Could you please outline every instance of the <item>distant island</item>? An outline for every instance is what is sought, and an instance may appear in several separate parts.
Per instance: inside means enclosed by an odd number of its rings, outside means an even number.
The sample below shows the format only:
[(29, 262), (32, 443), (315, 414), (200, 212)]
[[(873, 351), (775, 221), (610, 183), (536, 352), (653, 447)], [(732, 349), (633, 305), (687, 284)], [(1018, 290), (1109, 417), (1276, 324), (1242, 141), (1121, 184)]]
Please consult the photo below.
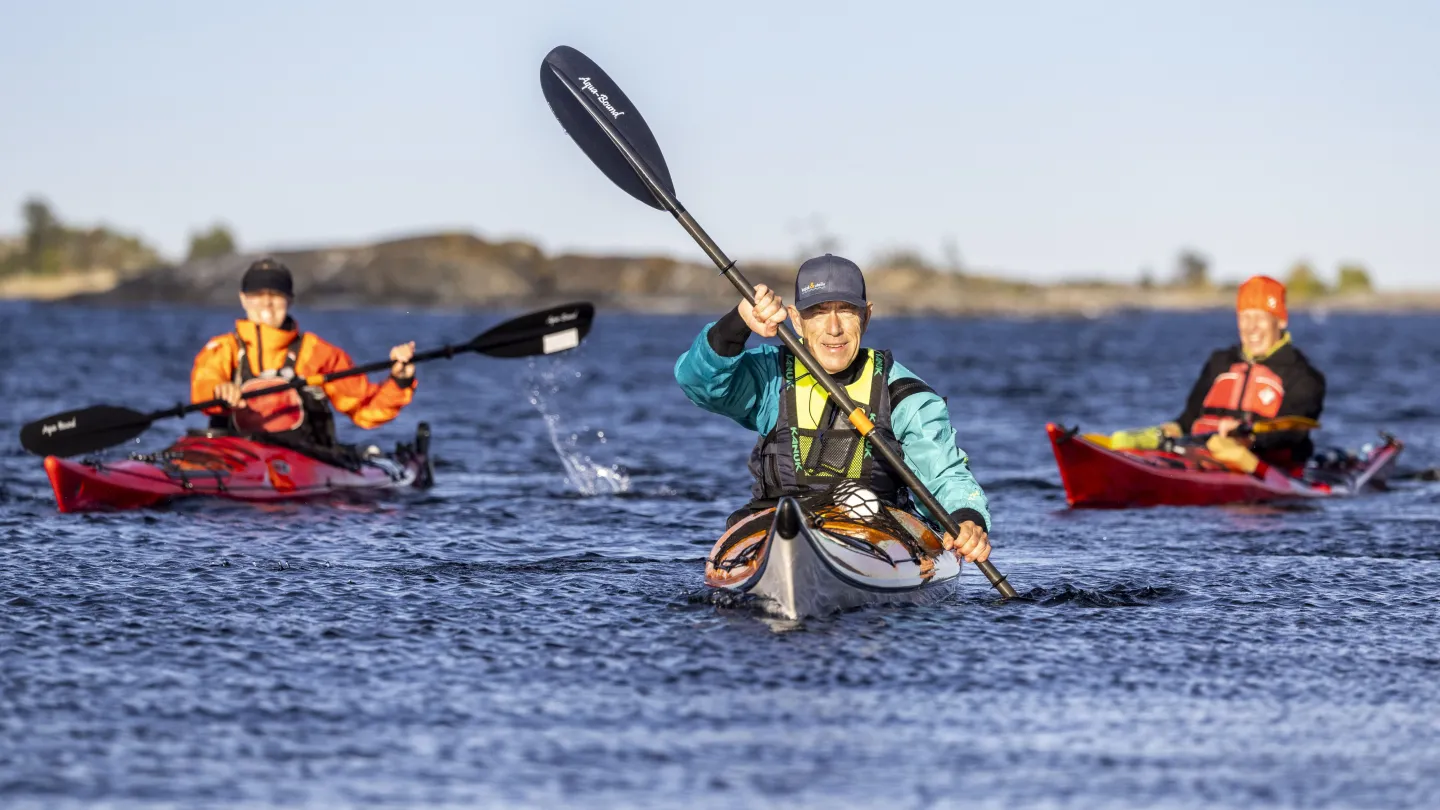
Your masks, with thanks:
[[(79, 228), (62, 224), (41, 199), (25, 204), (26, 234), (0, 241), (0, 298), (121, 303), (233, 304), (240, 274), (252, 259), (272, 254), (295, 272), (297, 296), (308, 306), (336, 307), (377, 305), (437, 308), (524, 308), (584, 298), (608, 309), (649, 312), (721, 312), (737, 298), (710, 265), (657, 256), (547, 255), (538, 245), (522, 241), (489, 241), (471, 233), (434, 233), (367, 244), (255, 253), (238, 251), (233, 235), (221, 224), (193, 234), (187, 259), (169, 263), (139, 238), (103, 227)], [(1033, 284), (951, 266), (937, 268), (916, 252), (900, 250), (865, 262), (870, 297), (879, 311), (894, 314), (995, 314), (1025, 316), (1097, 315), (1129, 309), (1191, 310), (1232, 307), (1235, 286), (1214, 283), (1204, 256), (1189, 250), (1180, 254), (1175, 275), (1163, 284), (1146, 277), (1133, 284), (1096, 280)], [(1294, 308), (1383, 311), (1440, 310), (1440, 292), (1376, 292), (1363, 266), (1341, 266), (1332, 285), (1306, 264), (1299, 264), (1278, 275), (1288, 283)], [(772, 262), (741, 263), (750, 280), (784, 290), (793, 283), (795, 265)]]

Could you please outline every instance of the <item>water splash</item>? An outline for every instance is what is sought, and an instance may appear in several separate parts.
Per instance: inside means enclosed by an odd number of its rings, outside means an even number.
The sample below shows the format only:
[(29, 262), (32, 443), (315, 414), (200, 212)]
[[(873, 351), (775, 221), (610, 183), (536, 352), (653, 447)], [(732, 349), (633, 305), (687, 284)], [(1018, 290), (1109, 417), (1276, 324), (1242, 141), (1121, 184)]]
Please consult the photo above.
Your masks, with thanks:
[[(541, 409), (552, 444), (566, 471), (567, 478), (581, 495), (588, 496), (625, 493), (630, 490), (630, 478), (618, 465), (605, 465), (597, 462), (579, 447), (583, 438), (587, 438), (592, 435), (589, 431), (565, 433), (560, 415), (545, 411), (541, 404), (543, 400), (531, 399)], [(605, 440), (603, 431), (594, 431), (593, 435), (603, 445)]]
[(563, 362), (541, 365), (531, 360), (526, 381), (530, 389), (530, 401), (542, 416), (552, 445), (564, 468), (568, 480), (581, 496), (611, 495), (630, 492), (631, 484), (628, 474), (617, 464), (606, 464), (595, 460), (586, 445), (592, 443), (606, 446), (607, 440), (603, 430), (591, 430), (587, 425), (568, 430), (559, 406), (561, 392), (565, 385), (581, 378), (582, 374)]

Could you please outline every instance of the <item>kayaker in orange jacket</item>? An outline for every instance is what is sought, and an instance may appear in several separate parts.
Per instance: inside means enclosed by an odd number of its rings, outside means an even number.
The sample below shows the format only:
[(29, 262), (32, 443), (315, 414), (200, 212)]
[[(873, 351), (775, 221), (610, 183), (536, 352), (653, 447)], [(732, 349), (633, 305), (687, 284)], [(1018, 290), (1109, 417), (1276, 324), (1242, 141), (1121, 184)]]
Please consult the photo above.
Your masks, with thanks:
[(213, 337), (197, 355), (192, 372), (192, 402), (221, 399), (230, 406), (207, 409), (212, 418), (212, 427), (233, 429), (246, 434), (265, 433), (310, 445), (331, 446), (335, 444), (334, 418), (330, 406), (349, 416), (358, 427), (370, 429), (391, 421), (412, 400), (415, 384), (412, 342), (393, 347), (389, 355), (393, 363), (390, 377), (378, 386), (361, 375), (333, 381), (319, 388), (312, 387), (246, 399), (240, 396), (246, 391), (272, 386), (289, 379), (346, 370), (354, 366), (347, 353), (311, 333), (302, 333), (287, 309), (293, 300), (293, 279), (287, 266), (268, 258), (252, 263), (242, 278), (239, 299), (247, 317), (236, 321), (234, 332)]
[(1112, 436), (1112, 447), (1154, 447), (1162, 436), (1209, 435), (1206, 446), (1214, 457), (1232, 467), (1253, 474), (1263, 462), (1283, 469), (1302, 465), (1314, 451), (1308, 430), (1230, 435), (1240, 426), (1278, 417), (1295, 416), (1318, 420), (1324, 405), (1326, 379), (1291, 342), (1285, 286), (1268, 276), (1254, 276), (1239, 287), (1236, 307), (1240, 344), (1215, 351), (1207, 361), (1189, 395), (1184, 411), (1176, 420), (1145, 431), (1127, 431)]

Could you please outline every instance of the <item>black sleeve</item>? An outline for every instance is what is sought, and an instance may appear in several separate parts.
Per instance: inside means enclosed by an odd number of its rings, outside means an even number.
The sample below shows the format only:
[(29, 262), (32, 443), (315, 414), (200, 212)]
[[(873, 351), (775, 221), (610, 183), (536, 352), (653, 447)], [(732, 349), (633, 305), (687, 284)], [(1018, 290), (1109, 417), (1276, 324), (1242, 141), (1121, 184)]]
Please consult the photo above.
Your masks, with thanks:
[(890, 395), (892, 412), (905, 399), (915, 394), (926, 393), (938, 395), (930, 386), (920, 379), (913, 377), (902, 377), (891, 382), (888, 387)]
[(752, 333), (739, 313), (737, 305), (712, 326), (707, 334), (707, 340), (712, 349), (722, 357), (734, 357), (743, 353), (747, 339)]
[[(1297, 352), (1295, 362), (1287, 367), (1280, 376), (1286, 392), (1276, 416), (1299, 416), (1319, 420), (1323, 407), (1326, 390), (1326, 381), (1323, 375), (1311, 366), (1306, 358)], [(1252, 450), (1263, 457), (1284, 457), (1283, 453), (1288, 452), (1288, 458), (1297, 463), (1306, 460), (1313, 452), (1313, 442), (1309, 431), (1290, 431), (1259, 434), (1255, 436)]]
[(988, 527), (983, 516), (979, 511), (969, 508), (962, 508), (951, 513), (951, 517), (957, 525), (967, 521), (973, 522), (978, 525), (988, 533)]
[(1215, 352), (1208, 358), (1188, 396), (1185, 407), (1181, 414), (1175, 421), (1184, 433), (1189, 434), (1194, 421), (1201, 415), (1204, 401), (1217, 376), (1229, 367), (1228, 350), (1220, 350)]
[(1326, 390), (1326, 381), (1323, 375), (1311, 365), (1305, 357), (1297, 353), (1296, 362), (1282, 377), (1285, 393), (1277, 416), (1302, 416), (1319, 421), (1322, 412)]

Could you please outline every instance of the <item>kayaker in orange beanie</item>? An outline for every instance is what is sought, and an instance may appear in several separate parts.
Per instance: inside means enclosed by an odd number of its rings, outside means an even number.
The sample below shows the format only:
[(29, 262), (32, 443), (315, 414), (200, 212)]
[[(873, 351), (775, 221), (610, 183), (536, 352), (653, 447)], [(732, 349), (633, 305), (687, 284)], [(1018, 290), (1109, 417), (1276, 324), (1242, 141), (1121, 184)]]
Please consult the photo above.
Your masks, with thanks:
[(268, 257), (252, 263), (243, 276), (239, 298), (247, 318), (235, 321), (235, 331), (212, 338), (196, 357), (192, 373), (192, 401), (225, 400), (230, 407), (209, 409), (214, 428), (227, 428), (248, 434), (264, 433), (306, 444), (328, 447), (336, 444), (332, 405), (361, 428), (370, 429), (391, 421), (412, 400), (414, 389), (413, 342), (393, 347), (389, 356), (393, 362), (390, 378), (377, 385), (358, 375), (323, 385), (242, 400), (242, 392), (275, 385), (283, 380), (345, 370), (354, 366), (347, 353), (310, 333), (302, 333), (287, 311), (294, 296), (290, 269)]
[[(1262, 462), (1285, 469), (1301, 466), (1314, 452), (1308, 431), (1269, 432), (1257, 435), (1230, 436), (1237, 426), (1275, 417), (1296, 416), (1319, 420), (1326, 391), (1326, 379), (1291, 342), (1285, 286), (1268, 276), (1254, 276), (1239, 287), (1236, 306), (1240, 344), (1213, 352), (1193, 387), (1180, 418), (1151, 430), (1153, 437), (1212, 434), (1206, 445), (1214, 457), (1232, 467), (1253, 474)], [(1137, 438), (1137, 432), (1117, 433), (1121, 445), (1144, 446), (1150, 443)]]

